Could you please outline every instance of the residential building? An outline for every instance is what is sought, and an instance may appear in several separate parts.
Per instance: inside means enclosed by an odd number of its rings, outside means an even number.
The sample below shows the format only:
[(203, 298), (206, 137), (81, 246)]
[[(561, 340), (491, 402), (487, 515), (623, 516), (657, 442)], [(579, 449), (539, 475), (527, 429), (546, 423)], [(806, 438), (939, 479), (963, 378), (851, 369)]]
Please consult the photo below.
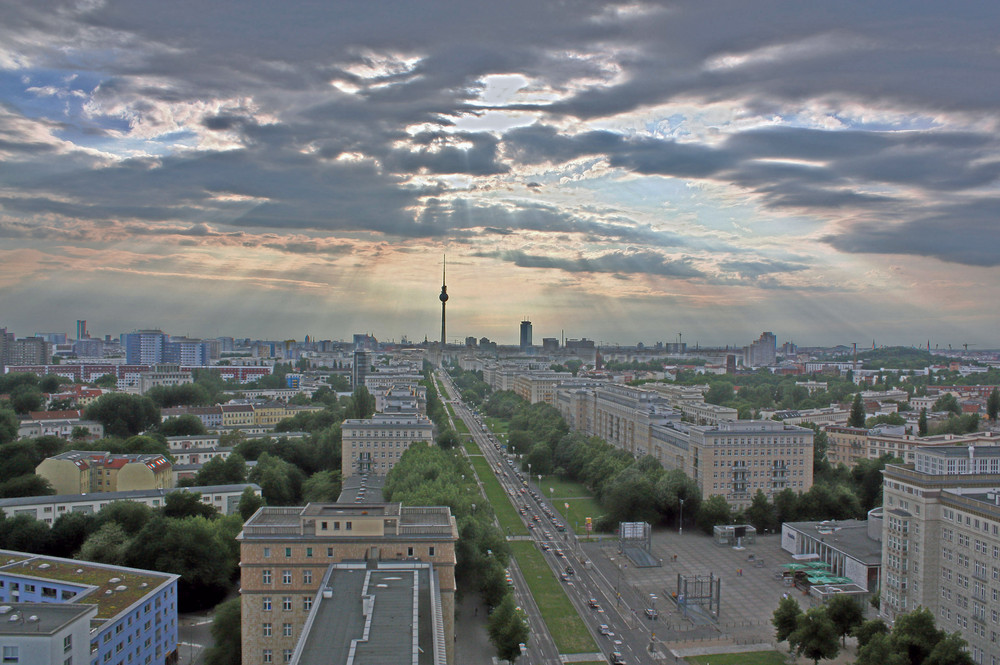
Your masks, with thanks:
[(14, 366), (19, 365), (47, 364), (52, 359), (52, 345), (45, 338), (37, 336), (9, 341), (6, 364)]
[(548, 404), (554, 404), (556, 388), (562, 383), (573, 379), (572, 373), (568, 372), (546, 371), (535, 371), (518, 374), (514, 379), (513, 390), (516, 394), (530, 403), (544, 402)]
[(188, 492), (200, 494), (202, 503), (211, 506), (224, 515), (237, 514), (239, 501), (245, 489), (249, 487), (260, 497), (260, 488), (255, 484), (234, 484), (225, 485), (189, 487), (166, 489), (137, 490), (110, 492), (6, 498), (0, 499), (0, 509), (8, 516), (25, 514), (50, 525), (63, 514), (70, 512), (97, 513), (110, 503), (117, 501), (130, 501), (142, 503), (152, 508), (161, 508), (164, 504), (165, 496), (173, 492)]
[(136, 331), (122, 335), (121, 342), (126, 351), (126, 363), (131, 364), (153, 365), (165, 362), (164, 347), (170, 338), (160, 330), (136, 330)]
[(1000, 467), (1000, 446), (970, 446), (918, 448), (913, 464), (887, 465), (884, 472), (884, 513), (882, 543), (883, 577), (880, 611), (882, 617), (891, 622), (900, 614), (922, 606), (934, 613), (938, 627), (947, 632), (960, 632), (974, 661), (981, 665), (1000, 665)]
[[(35, 420), (29, 419), (20, 421), (18, 432), (18, 438), (34, 438), (50, 435), (73, 441), (86, 440), (96, 440), (104, 437), (104, 428), (102, 424), (95, 421), (75, 419), (47, 419)], [(84, 436), (78, 437), (78, 433)]]
[(254, 407), (249, 404), (225, 404), (219, 406), (222, 413), (221, 427), (232, 428), (255, 426), (254, 411)]
[(763, 332), (759, 338), (744, 349), (744, 365), (748, 367), (764, 367), (776, 364), (776, 338), (774, 334), (770, 332)]
[[(277, 657), (292, 659), (301, 638), (319, 620), (328, 621), (326, 612), (313, 611), (317, 602), (337, 601), (350, 606), (341, 608), (343, 623), (333, 635), (326, 634), (327, 650), (341, 650), (348, 631), (340, 631), (356, 622), (357, 607), (352, 604), (362, 597), (354, 580), (343, 579), (345, 599), (337, 590), (338, 574), (331, 572), (330, 564), (362, 563), (366, 570), (385, 570), (388, 563), (431, 563), (438, 587), (446, 663), (454, 663), (455, 544), (458, 538), (457, 523), (447, 507), (402, 506), (398, 503), (366, 504), (311, 503), (304, 507), (263, 507), (249, 519), (236, 539), (240, 542), (241, 567), (242, 664), (257, 665), (274, 662)], [(343, 569), (347, 575), (362, 574), (359, 567)], [(402, 620), (397, 628), (405, 631), (410, 622)], [(404, 616), (413, 616), (412, 602)]]
[(414, 443), (418, 441), (434, 443), (434, 424), (428, 417), (419, 414), (389, 413), (376, 413), (369, 419), (347, 419), (342, 424), (342, 473), (345, 477), (360, 473), (386, 475), (399, 460), (403, 453)]
[(173, 488), (172, 464), (161, 454), (112, 454), (101, 451), (87, 451), (71, 450), (43, 460), (36, 468), (36, 474), (49, 481), (57, 494), (76, 494), (94, 492), (109, 492), (133, 490)]
[[(0, 602), (13, 608), (2, 623), (10, 632), (0, 629), (0, 638), (6, 646), (17, 647), (19, 660), (6, 660), (13, 657), (13, 649), (5, 652), (6, 662), (35, 663), (66, 663), (67, 653), (78, 653), (77, 642), (82, 639), (86, 648), (83, 659), (74, 658), (73, 663), (88, 663), (92, 665), (129, 665), (142, 664), (165, 665), (177, 662), (177, 575), (91, 562), (0, 550), (0, 598)], [(36, 603), (84, 608), (79, 615), (69, 612), (62, 615), (65, 622), (50, 639), (56, 644), (28, 640), (19, 621), (11, 621), (14, 610), (34, 609)], [(29, 658), (29, 654), (42, 654), (47, 647), (55, 649), (59, 655), (54, 660)], [(39, 621), (24, 624), (41, 633), (43, 614), (37, 614)], [(45, 619), (47, 625), (57, 621), (55, 611)], [(82, 618), (86, 618), (86, 634), (83, 630)]]
[(0, 606), (0, 649), (3, 663), (90, 663), (90, 627), (97, 614), (98, 606), (91, 604), (16, 603)]

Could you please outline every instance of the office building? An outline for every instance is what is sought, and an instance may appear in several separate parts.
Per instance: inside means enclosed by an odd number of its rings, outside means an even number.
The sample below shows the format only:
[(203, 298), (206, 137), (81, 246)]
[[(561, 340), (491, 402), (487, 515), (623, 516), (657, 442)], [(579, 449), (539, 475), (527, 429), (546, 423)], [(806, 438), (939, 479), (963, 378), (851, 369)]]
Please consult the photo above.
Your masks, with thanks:
[[(355, 575), (366, 574), (358, 567), (343, 569), (342, 594), (337, 590), (338, 573), (331, 572), (331, 564), (361, 563), (365, 570), (383, 571), (395, 564), (418, 563), (431, 564), (425, 586), (437, 583), (446, 663), (454, 663), (455, 544), (458, 538), (457, 523), (447, 507), (402, 506), (398, 503), (365, 504), (311, 503), (304, 507), (263, 507), (249, 519), (237, 539), (240, 545), (242, 640), (242, 664), (260, 665), (292, 659), (304, 634), (303, 648), (298, 651), (302, 659), (311, 634), (306, 628), (319, 620), (334, 630), (325, 634), (326, 648), (331, 653), (339, 652), (350, 639), (361, 612), (381, 622), (363, 603)], [(332, 623), (326, 609), (313, 611), (317, 601), (339, 607), (331, 616), (341, 615), (340, 623)], [(398, 629), (405, 632), (411, 621), (399, 620)], [(405, 614), (410, 618), (419, 609), (411, 604)], [(392, 576), (405, 577), (403, 569)]]
[(520, 346), (521, 351), (525, 352), (532, 347), (532, 325), (529, 320), (525, 319), (520, 324), (519, 334)]
[(934, 614), (938, 627), (949, 633), (958, 631), (966, 641), (974, 662), (981, 665), (1000, 665), (1000, 476), (1000, 446), (969, 446), (918, 448), (913, 464), (887, 465), (884, 472), (883, 526), (882, 545), (883, 580), (880, 615), (891, 623), (899, 614), (924, 606)]
[(164, 363), (164, 348), (169, 338), (161, 330), (138, 330), (131, 333), (124, 334), (121, 341), (126, 353), (126, 363), (132, 365), (152, 365)]
[(776, 362), (776, 338), (774, 334), (770, 332), (763, 332), (760, 337), (744, 349), (744, 364), (748, 367), (762, 367), (774, 365)]
[(90, 337), (89, 333), (87, 329), (87, 320), (76, 320), (76, 339), (79, 340), (86, 339)]
[(352, 373), (351, 377), (352, 381), (352, 387), (355, 389), (366, 385), (366, 378), (370, 371), (371, 358), (368, 352), (361, 350), (356, 350), (353, 355)]

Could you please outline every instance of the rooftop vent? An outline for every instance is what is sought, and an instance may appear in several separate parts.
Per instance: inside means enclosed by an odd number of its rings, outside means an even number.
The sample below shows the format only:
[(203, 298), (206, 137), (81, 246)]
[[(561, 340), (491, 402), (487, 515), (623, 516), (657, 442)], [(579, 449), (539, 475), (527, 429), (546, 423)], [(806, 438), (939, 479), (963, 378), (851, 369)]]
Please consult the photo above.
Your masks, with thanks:
[(51, 567), (51, 565), (47, 563), (43, 563), (38, 566), (38, 569), (43, 570), (45, 570)]
[(121, 579), (117, 577), (112, 577), (114, 578), (109, 579), (109, 583), (112, 584), (117, 584), (121, 582)]
[(113, 589), (117, 592), (121, 592), (126, 591), (128, 587), (125, 585), (120, 585)]

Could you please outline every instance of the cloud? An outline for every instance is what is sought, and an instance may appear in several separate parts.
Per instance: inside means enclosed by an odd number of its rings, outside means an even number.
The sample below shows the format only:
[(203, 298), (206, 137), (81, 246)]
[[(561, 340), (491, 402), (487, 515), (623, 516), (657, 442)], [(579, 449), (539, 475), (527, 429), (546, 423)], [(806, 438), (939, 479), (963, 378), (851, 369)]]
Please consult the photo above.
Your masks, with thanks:
[(594, 256), (580, 256), (569, 258), (550, 255), (534, 255), (520, 251), (499, 252), (493, 256), (521, 267), (551, 269), (574, 273), (646, 274), (668, 277), (690, 278), (703, 276), (702, 272), (694, 267), (689, 259), (670, 260), (654, 252), (610, 252)]

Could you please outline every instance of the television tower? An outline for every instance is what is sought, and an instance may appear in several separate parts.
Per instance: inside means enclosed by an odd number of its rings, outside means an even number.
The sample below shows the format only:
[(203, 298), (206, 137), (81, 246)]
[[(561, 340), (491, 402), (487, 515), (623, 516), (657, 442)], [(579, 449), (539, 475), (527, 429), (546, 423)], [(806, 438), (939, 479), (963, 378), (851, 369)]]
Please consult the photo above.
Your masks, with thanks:
[(442, 274), (442, 283), (441, 292), (439, 296), (441, 303), (442, 310), (441, 315), (441, 338), (440, 347), (443, 364), (444, 358), (444, 354), (446, 342), (446, 303), (449, 298), (446, 285), (446, 255), (444, 259)]

